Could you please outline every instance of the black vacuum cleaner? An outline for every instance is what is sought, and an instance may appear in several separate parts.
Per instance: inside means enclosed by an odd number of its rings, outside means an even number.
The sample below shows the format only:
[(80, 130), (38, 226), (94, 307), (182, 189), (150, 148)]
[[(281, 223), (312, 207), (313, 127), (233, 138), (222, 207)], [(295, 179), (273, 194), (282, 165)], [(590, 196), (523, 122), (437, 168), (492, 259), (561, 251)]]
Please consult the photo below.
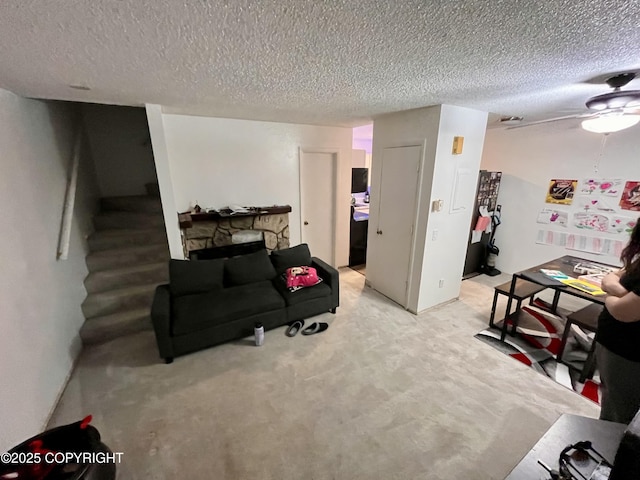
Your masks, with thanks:
[(499, 253), (499, 249), (495, 244), (495, 236), (497, 228), (501, 223), (501, 205), (497, 205), (495, 210), (491, 215), (492, 230), (490, 236), (486, 249), (484, 261), (480, 268), (480, 271), (485, 274), (491, 276), (496, 276), (502, 272), (495, 267), (496, 259)]

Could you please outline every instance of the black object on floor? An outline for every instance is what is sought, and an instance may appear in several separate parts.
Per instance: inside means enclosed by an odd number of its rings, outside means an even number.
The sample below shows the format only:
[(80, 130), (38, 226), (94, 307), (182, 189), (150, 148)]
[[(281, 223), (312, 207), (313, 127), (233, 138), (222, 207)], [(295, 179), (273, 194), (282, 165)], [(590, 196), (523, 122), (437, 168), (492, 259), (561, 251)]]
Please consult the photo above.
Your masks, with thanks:
[[(102, 441), (98, 430), (90, 425), (91, 415), (81, 421), (51, 429), (32, 437), (5, 453), (0, 464), (0, 478), (24, 480), (33, 479), (62, 480), (114, 480), (116, 476), (116, 466), (120, 457), (115, 455)], [(29, 464), (20, 459), (31, 459)]]
[(304, 335), (311, 335), (323, 332), (328, 329), (329, 325), (327, 323), (323, 322), (315, 322), (301, 332)]
[(304, 320), (294, 321), (287, 329), (285, 333), (287, 337), (291, 337), (295, 336), (302, 328), (304, 325)]

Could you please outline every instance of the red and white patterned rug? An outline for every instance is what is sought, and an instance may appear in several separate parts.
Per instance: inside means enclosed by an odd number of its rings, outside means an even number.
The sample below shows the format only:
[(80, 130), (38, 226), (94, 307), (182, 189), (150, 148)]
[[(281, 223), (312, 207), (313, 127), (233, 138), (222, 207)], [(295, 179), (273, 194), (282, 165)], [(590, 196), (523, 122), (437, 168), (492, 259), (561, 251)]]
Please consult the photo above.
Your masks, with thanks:
[(496, 328), (490, 328), (477, 333), (475, 337), (559, 383), (594, 402), (599, 404), (600, 394), (600, 388), (597, 372), (594, 378), (583, 383), (579, 382), (579, 371), (555, 360), (558, 352), (564, 327), (564, 320), (558, 316), (550, 313), (544, 308), (549, 305), (537, 299), (532, 306), (521, 307), (525, 315), (521, 316), (515, 337), (508, 334), (504, 342), (500, 341), (500, 325)]

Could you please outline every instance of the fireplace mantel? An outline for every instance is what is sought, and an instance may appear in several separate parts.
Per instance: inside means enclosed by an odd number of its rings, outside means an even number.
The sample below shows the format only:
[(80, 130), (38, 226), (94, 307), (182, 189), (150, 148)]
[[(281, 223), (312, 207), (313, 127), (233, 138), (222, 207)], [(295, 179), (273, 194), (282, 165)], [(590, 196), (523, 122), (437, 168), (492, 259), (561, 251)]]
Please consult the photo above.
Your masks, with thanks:
[(292, 209), (288, 204), (283, 206), (259, 207), (248, 207), (250, 211), (241, 213), (232, 214), (230, 209), (223, 209), (215, 211), (202, 212), (198, 213), (187, 213), (179, 214), (179, 224), (181, 229), (191, 228), (193, 226), (193, 222), (210, 221), (216, 221), (225, 218), (252, 217), (262, 215), (269, 215), (290, 213)]

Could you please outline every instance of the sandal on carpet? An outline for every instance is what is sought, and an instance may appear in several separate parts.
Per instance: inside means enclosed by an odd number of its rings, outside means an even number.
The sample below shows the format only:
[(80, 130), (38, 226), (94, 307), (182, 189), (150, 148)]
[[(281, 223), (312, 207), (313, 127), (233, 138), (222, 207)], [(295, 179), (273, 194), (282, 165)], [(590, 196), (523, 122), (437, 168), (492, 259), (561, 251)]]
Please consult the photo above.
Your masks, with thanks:
[(321, 322), (314, 322), (307, 328), (302, 331), (303, 336), (304, 335), (311, 335), (323, 332), (328, 329), (329, 325), (327, 323)]
[(299, 320), (301, 321), (296, 321), (291, 324), (285, 332), (286, 336), (291, 337), (295, 336), (302, 328), (304, 325), (304, 320)]

